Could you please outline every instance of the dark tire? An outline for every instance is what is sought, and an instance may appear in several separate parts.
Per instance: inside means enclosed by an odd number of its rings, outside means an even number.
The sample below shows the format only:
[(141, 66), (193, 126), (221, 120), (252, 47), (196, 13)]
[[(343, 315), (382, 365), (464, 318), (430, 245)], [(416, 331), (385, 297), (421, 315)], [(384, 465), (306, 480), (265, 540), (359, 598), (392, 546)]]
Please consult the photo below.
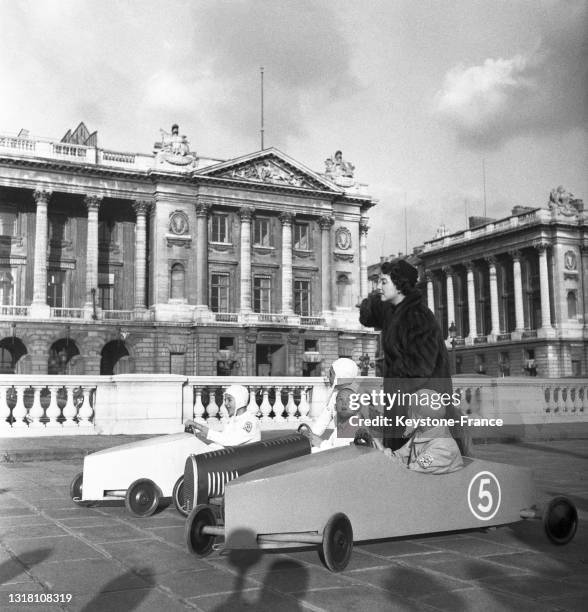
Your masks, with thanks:
[(353, 546), (353, 532), (351, 524), (347, 516), (341, 512), (332, 516), (328, 521), (323, 531), (323, 541), (319, 553), (319, 557), (324, 565), (332, 572), (342, 572), (346, 567), (351, 557)]
[(162, 496), (160, 489), (156, 486), (154, 482), (148, 479), (138, 479), (128, 487), (125, 497), (125, 506), (128, 512), (136, 517), (146, 517), (151, 515), (156, 511)]
[(173, 488), (172, 497), (174, 505), (177, 511), (182, 515), (186, 517), (190, 514), (189, 509), (188, 511), (184, 491), (184, 476), (180, 476), (176, 482)]
[(561, 545), (566, 544), (572, 540), (576, 532), (578, 524), (578, 515), (577, 510), (573, 502), (565, 496), (559, 496), (554, 498), (546, 505), (543, 515), (543, 523), (545, 532), (547, 536), (554, 544)]
[(80, 472), (74, 477), (70, 484), (69, 491), (71, 499), (76, 503), (82, 500), (83, 486), (83, 472)]
[(202, 534), (203, 527), (212, 526), (216, 526), (216, 518), (211, 507), (205, 504), (200, 504), (195, 507), (189, 515), (185, 525), (185, 540), (189, 551), (201, 557), (209, 555), (212, 551), (216, 535)]

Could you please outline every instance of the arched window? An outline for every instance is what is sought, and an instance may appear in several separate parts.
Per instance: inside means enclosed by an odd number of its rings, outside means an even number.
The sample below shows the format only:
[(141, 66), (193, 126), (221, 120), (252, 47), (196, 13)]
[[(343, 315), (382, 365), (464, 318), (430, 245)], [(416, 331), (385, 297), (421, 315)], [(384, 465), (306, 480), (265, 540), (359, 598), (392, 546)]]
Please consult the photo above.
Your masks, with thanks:
[(184, 299), (185, 295), (185, 272), (184, 267), (181, 263), (177, 263), (172, 266), (171, 271), (170, 294), (170, 299)]
[(569, 291), (567, 295), (567, 299), (568, 319), (577, 319), (577, 300), (575, 291)]
[(0, 271), (0, 305), (11, 305), (13, 302), (13, 293), (14, 285), (13, 278), (10, 272), (4, 271)]

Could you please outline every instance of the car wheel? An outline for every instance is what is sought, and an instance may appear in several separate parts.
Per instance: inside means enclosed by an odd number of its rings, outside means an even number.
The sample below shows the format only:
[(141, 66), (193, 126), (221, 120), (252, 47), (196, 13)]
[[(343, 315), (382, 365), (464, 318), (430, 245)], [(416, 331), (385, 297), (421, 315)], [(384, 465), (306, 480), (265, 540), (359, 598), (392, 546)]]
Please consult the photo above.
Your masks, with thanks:
[(332, 572), (339, 572), (345, 569), (351, 557), (353, 545), (353, 532), (351, 524), (347, 516), (341, 512), (332, 516), (327, 523), (323, 531), (323, 541), (319, 552), (319, 556), (324, 565)]
[(125, 506), (131, 515), (138, 517), (146, 517), (152, 515), (156, 510), (162, 496), (160, 489), (156, 486), (154, 482), (148, 479), (139, 479), (132, 483), (127, 490), (125, 497)]
[(552, 499), (546, 506), (543, 515), (543, 523), (546, 535), (552, 542), (558, 545), (562, 545), (566, 544), (572, 540), (576, 532), (578, 524), (578, 515), (576, 507), (571, 500), (563, 496), (559, 496)]
[(174, 505), (176, 509), (181, 515), (185, 516), (189, 516), (189, 510), (187, 509), (187, 505), (184, 493), (184, 476), (180, 476), (176, 482), (173, 488), (172, 497)]
[(71, 482), (69, 489), (71, 499), (76, 503), (82, 500), (83, 486), (83, 472), (80, 472), (75, 476)]
[(212, 551), (215, 539), (215, 535), (206, 534), (202, 533), (204, 527), (212, 526), (216, 526), (216, 519), (213, 511), (211, 507), (205, 504), (199, 504), (193, 509), (189, 515), (185, 525), (185, 539), (189, 551), (201, 557), (207, 556)]

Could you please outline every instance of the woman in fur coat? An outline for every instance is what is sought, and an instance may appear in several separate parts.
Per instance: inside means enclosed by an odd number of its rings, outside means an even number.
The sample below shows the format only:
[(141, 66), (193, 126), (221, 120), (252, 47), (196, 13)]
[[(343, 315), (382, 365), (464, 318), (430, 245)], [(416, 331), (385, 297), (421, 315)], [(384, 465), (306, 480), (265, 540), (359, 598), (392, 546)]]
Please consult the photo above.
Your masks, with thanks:
[[(364, 326), (381, 328), (381, 342), (384, 359), (382, 374), (384, 378), (384, 393), (396, 398), (392, 406), (387, 406), (383, 416), (391, 417), (392, 423), (384, 428), (383, 445), (395, 451), (402, 446), (404, 427), (395, 425), (397, 415), (407, 417), (406, 402), (398, 401), (398, 394), (415, 392), (420, 389), (428, 389), (452, 395), (452, 386), (449, 357), (442, 332), (433, 314), (416, 288), (418, 273), (416, 268), (403, 259), (392, 263), (386, 261), (382, 266), (377, 290), (361, 302), (360, 321)], [(449, 405), (446, 409), (448, 418), (459, 418), (459, 408)], [(466, 449), (465, 440), (458, 440), (462, 454)], [(454, 436), (459, 432), (452, 430)]]

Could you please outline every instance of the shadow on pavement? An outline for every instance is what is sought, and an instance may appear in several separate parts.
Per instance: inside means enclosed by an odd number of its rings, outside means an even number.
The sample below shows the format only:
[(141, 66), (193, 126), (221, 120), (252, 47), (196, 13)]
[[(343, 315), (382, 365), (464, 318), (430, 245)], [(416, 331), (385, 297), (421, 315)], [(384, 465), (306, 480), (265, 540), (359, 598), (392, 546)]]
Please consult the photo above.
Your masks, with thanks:
[[(124, 609), (126, 612), (140, 607), (144, 599), (151, 593), (151, 589), (156, 586), (155, 580), (149, 574), (152, 569), (144, 567), (139, 567), (128, 571), (113, 579), (104, 585), (98, 593), (82, 608), (80, 612), (103, 612), (108, 609), (115, 609), (106, 600), (107, 596), (114, 598), (118, 595), (122, 600), (124, 597), (124, 608), (121, 607), (122, 602), (115, 607), (120, 610)], [(129, 581), (139, 575), (146, 582), (145, 587), (139, 589), (135, 588), (131, 589), (128, 588)]]
[(8, 583), (13, 579), (24, 573), (26, 569), (43, 561), (50, 557), (52, 552), (50, 548), (42, 548), (28, 553), (34, 556), (35, 562), (26, 564), (17, 559), (10, 559), (0, 564), (0, 585)]

